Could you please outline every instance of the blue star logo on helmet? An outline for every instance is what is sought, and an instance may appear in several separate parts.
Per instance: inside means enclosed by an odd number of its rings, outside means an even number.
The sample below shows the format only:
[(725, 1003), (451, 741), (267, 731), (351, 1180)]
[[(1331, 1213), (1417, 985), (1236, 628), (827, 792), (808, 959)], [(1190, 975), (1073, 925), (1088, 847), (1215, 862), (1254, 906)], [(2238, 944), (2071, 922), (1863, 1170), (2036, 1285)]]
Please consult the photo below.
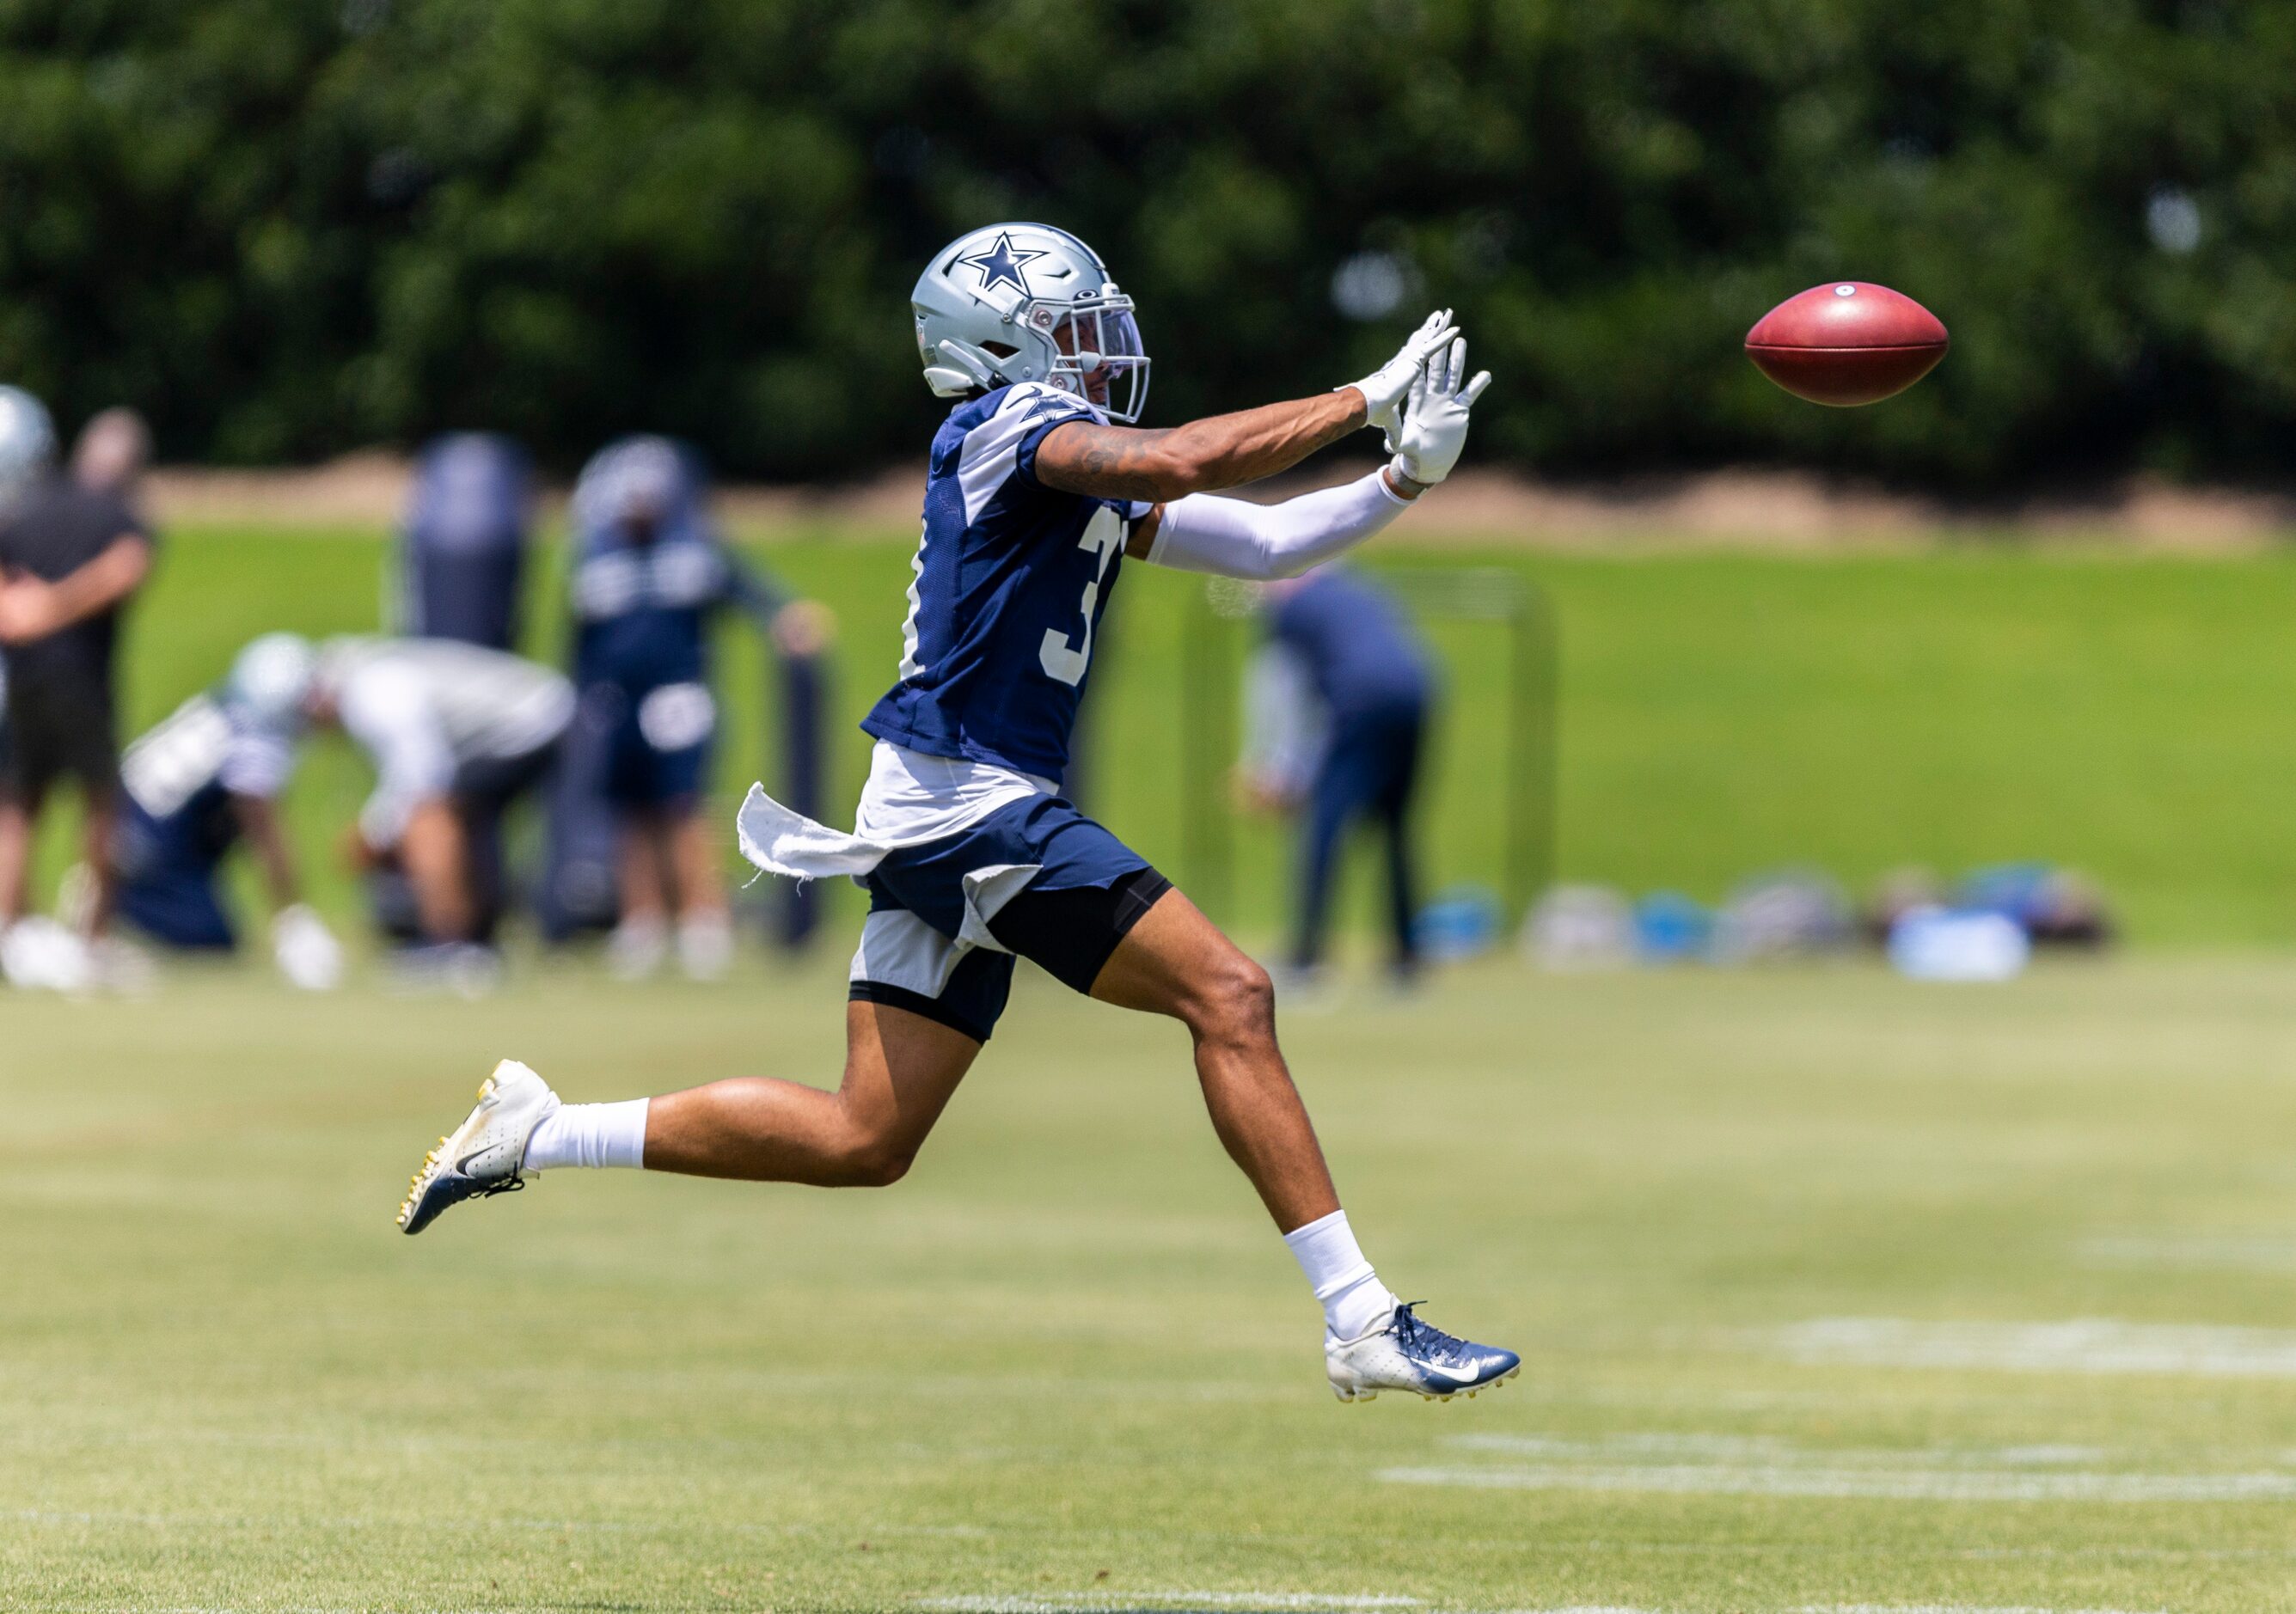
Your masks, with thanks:
[(980, 276), (980, 291), (985, 291), (1001, 283), (1008, 284), (1026, 297), (1029, 291), (1023, 272), (1025, 264), (1048, 254), (1043, 250), (1015, 248), (1009, 232), (1000, 232), (994, 243), (982, 252), (958, 259), (960, 265), (976, 269)]

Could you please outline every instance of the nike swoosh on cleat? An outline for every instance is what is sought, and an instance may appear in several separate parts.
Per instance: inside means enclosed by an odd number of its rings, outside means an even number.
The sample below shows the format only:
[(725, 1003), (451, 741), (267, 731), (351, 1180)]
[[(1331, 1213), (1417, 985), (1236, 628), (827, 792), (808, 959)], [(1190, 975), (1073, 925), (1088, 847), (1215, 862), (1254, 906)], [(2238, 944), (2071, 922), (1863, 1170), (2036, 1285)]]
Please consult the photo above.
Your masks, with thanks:
[(1456, 1383), (1466, 1384), (1477, 1379), (1484, 1370), (1480, 1368), (1458, 1369), (1431, 1363), (1419, 1364), (1429, 1372), (1441, 1374)]

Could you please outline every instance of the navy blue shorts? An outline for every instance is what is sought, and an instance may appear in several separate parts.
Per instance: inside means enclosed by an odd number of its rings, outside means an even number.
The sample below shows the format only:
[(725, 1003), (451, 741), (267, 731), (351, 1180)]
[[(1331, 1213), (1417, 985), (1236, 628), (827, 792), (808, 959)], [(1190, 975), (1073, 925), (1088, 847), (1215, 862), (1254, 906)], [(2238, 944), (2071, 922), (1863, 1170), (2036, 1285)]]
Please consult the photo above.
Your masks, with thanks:
[(717, 729), (716, 706), (706, 684), (685, 682), (628, 693), (610, 734), (604, 790), (609, 800), (623, 807), (656, 808), (689, 806), (701, 794)]
[(957, 835), (891, 853), (863, 881), (873, 904), (849, 974), (849, 997), (914, 1012), (985, 1043), (1005, 1006), (1016, 956), (1029, 957), (1078, 991), (1087, 993), (1111, 953), (1171, 883), (1114, 835), (1062, 799), (1039, 797), (1012, 804)]
[(216, 890), (220, 860), (203, 847), (182, 817), (155, 820), (133, 797), (123, 796), (114, 839), (112, 862), (119, 881), (117, 903), (119, 915), (156, 942), (174, 948), (229, 950), (236, 945), (235, 929)]

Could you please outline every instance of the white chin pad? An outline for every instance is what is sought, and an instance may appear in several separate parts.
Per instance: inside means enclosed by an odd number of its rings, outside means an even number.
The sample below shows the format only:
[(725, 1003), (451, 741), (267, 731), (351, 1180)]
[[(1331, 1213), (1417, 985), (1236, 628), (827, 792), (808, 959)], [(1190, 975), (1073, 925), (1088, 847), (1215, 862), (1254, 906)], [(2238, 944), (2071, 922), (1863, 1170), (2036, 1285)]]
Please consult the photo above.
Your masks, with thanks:
[(961, 397), (980, 385), (968, 373), (949, 366), (935, 365), (927, 367), (923, 373), (924, 380), (934, 396), (943, 397)]

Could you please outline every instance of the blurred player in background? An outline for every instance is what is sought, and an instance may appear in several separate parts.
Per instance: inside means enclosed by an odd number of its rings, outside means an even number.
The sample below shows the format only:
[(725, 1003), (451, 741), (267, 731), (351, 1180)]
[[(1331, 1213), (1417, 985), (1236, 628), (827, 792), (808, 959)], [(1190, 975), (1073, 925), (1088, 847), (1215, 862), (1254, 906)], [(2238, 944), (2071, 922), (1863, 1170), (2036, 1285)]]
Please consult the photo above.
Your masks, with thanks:
[(1253, 664), (1247, 725), (1246, 789), (1259, 807), (1289, 811), (1305, 805), (1290, 968), (1303, 982), (1316, 979), (1324, 963), (1332, 893), (1347, 832), (1368, 819), (1383, 838), (1392, 971), (1398, 985), (1414, 979), (1419, 961), (1414, 938), (1415, 893), (1410, 821), (1435, 684), (1428, 655), (1408, 618), (1390, 594), (1355, 569), (1337, 566), (1271, 586), (1267, 601), (1270, 642)]
[(272, 634), (249, 643), (217, 687), (193, 697), (127, 750), (120, 766), (124, 798), (110, 853), (119, 917), (145, 937), (170, 948), (190, 951), (233, 950), (239, 934), (217, 884), (228, 853), (243, 841), (257, 863), (274, 905), (270, 930), (275, 963), (291, 983), (308, 990), (329, 990), (341, 980), (344, 956), (333, 935), (300, 897), (297, 868), (276, 806), (294, 770), (316, 673), (317, 655), (310, 643), (291, 634)]
[(578, 553), (573, 573), (575, 678), (586, 709), (596, 710), (608, 738), (604, 790), (619, 818), (620, 917), (608, 950), (611, 968), (625, 979), (643, 979), (660, 967), (674, 939), (681, 967), (693, 979), (720, 979), (732, 963), (733, 932), (718, 835), (700, 816), (718, 721), (710, 669), (710, 621), (718, 610), (734, 604), (770, 627), (792, 609), (783, 593), (727, 553), (707, 514), (700, 470), (681, 447), (660, 437), (632, 437), (610, 444), (592, 459), (577, 484), (572, 505)]
[[(51, 467), (54, 436), (45, 409), (26, 393), (0, 389), (0, 479), (14, 490), (0, 526), (0, 650), (7, 673), (7, 755), (0, 782), (0, 971), (17, 984), (71, 989), (92, 984), (132, 985), (133, 958), (103, 944), (115, 892), (105, 854), (113, 831), (119, 794), (114, 666), (121, 611), (149, 573), (154, 546), (150, 532), (126, 499), (149, 447), (140, 420), (127, 411), (111, 411), (91, 421), (77, 448), (75, 476), (57, 475)], [(87, 862), (94, 873), (77, 952), (47, 923), (26, 924), (29, 854), (40, 815), (60, 782), (77, 783), (85, 802)]]
[[(1269, 978), (1139, 856), (1061, 797), (1059, 783), (1102, 613), (1124, 558), (1255, 580), (1301, 574), (1377, 532), (1452, 470), (1486, 377), (1467, 378), (1464, 343), (1446, 315), (1433, 315), (1385, 365), (1332, 392), (1160, 431), (1134, 430), (1149, 372), (1131, 306), (1089, 247), (1059, 229), (1015, 223), (975, 232), (939, 253), (913, 291), (914, 326), (929, 388), (955, 404), (934, 440), (898, 681), (862, 725), (878, 741), (853, 835), (841, 834), (753, 793), (740, 819), (744, 850), (763, 869), (799, 878), (854, 875), (870, 889), (873, 908), (849, 974), (847, 1069), (836, 1093), (770, 1078), (727, 1080), (645, 1101), (564, 1106), (534, 1071), (505, 1060), (481, 1087), (480, 1104), (420, 1167), (399, 1218), (410, 1234), (462, 1200), (521, 1187), (529, 1173), (569, 1165), (638, 1167), (703, 1176), (832, 1185), (888, 1184), (902, 1176), (1001, 1016), (1018, 954), (1099, 1000), (1182, 1020), (1217, 1133), (1259, 1193), (1324, 1309), (1326, 1376), (1342, 1401), (1393, 1389), (1447, 1399), (1513, 1376), (1520, 1358), (1435, 1330), (1382, 1285), (1357, 1243), (1277, 1045)], [(1282, 471), (1370, 422), (1386, 429), (1392, 463), (1349, 485), (1266, 507), (1207, 495)]]
[(377, 785), (344, 840), (351, 863), (372, 876), (384, 927), (416, 946), (401, 962), (408, 970), (461, 986), (484, 987), (499, 966), (492, 944), (506, 898), (505, 873), (484, 851), (497, 842), (493, 832), (512, 805), (545, 781), (576, 706), (573, 689), (557, 672), (511, 654), (449, 640), (351, 637), (329, 641), (320, 651), (308, 705), (315, 721), (341, 728), (368, 756), (377, 774)]

